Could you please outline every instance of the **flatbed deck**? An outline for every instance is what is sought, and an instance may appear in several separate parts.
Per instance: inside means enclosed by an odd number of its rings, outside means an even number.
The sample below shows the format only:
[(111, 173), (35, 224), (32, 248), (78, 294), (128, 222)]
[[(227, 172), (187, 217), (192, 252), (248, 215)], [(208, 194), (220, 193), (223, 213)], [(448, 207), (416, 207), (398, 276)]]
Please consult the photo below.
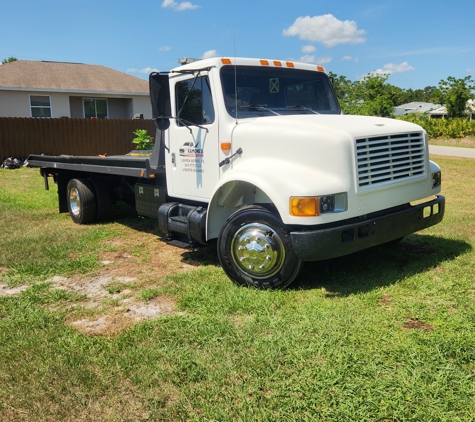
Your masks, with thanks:
[(160, 174), (165, 172), (165, 168), (152, 168), (150, 164), (150, 155), (138, 155), (90, 156), (80, 156), (62, 155), (58, 156), (38, 155), (30, 155), (27, 160), (28, 164), (34, 167), (47, 168), (76, 171), (91, 172), (95, 173), (149, 178), (153, 174)]

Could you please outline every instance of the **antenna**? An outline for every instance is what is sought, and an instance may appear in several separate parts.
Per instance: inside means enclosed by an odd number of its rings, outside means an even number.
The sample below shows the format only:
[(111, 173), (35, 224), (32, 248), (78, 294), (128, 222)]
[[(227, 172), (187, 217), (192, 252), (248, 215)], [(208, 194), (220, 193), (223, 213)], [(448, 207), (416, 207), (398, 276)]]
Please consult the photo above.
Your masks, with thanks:
[(238, 97), (237, 88), (237, 70), (236, 65), (237, 67), (236, 60), (236, 41), (234, 37), (234, 72), (235, 92), (235, 114), (236, 126), (238, 123), (238, 102), (237, 95)]

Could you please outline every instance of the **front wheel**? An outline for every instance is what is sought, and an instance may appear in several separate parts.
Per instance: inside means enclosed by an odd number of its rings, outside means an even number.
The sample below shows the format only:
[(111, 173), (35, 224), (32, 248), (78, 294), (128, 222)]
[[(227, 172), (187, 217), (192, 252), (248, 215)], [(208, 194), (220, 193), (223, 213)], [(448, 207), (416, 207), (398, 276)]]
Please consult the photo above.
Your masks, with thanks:
[(265, 289), (272, 288), (284, 288), (291, 284), (299, 274), (301, 267), (301, 261), (294, 252), (291, 244), (289, 232), (278, 216), (264, 208), (255, 206), (248, 206), (231, 215), (222, 227), (218, 240), (218, 257), (221, 265), (225, 272), (232, 281), (239, 285), (247, 285)]

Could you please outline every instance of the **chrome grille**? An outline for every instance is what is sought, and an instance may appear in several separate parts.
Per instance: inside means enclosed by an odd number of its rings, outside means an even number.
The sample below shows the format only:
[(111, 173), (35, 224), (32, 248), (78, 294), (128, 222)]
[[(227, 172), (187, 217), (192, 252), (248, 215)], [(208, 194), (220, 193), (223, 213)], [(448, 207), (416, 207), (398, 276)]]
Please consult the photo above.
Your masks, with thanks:
[(424, 170), (425, 154), (423, 133), (417, 132), (412, 133), (356, 139), (356, 150), (359, 187), (367, 187), (389, 182), (398, 182), (418, 176), (424, 175)]

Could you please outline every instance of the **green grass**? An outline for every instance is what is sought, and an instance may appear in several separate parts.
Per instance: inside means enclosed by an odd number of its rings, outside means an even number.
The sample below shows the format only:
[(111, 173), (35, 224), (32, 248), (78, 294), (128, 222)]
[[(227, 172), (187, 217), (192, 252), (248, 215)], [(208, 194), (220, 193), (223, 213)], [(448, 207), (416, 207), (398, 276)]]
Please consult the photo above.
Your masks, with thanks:
[[(19, 295), (0, 299), (0, 421), (29, 421), (79, 420), (84, 421), (160, 420), (175, 421), (474, 421), (475, 415), (475, 225), (472, 202), (475, 179), (475, 161), (460, 159), (437, 159), (443, 170), (443, 191), (447, 199), (445, 220), (439, 225), (404, 239), (403, 243), (325, 262), (307, 264), (300, 280), (287, 291), (264, 291), (235, 287), (213, 262), (168, 278), (166, 282), (129, 285), (145, 303), (159, 297), (171, 297), (177, 304), (177, 314), (137, 324), (115, 336), (86, 336), (67, 325), (68, 317), (83, 306), (82, 296), (56, 289), (47, 280), (52, 275), (94, 274), (100, 266), (96, 258), (110, 239), (129, 236), (134, 230), (124, 216), (116, 223), (82, 227), (71, 224), (67, 216), (57, 214), (55, 190), (44, 192), (41, 179), (34, 169), (0, 171), (0, 227), (5, 235), (0, 250), (0, 280), (11, 285), (28, 282), (31, 286)], [(123, 286), (113, 283), (105, 287), (110, 294), (119, 293)], [(127, 250), (134, 255), (133, 244)]]

